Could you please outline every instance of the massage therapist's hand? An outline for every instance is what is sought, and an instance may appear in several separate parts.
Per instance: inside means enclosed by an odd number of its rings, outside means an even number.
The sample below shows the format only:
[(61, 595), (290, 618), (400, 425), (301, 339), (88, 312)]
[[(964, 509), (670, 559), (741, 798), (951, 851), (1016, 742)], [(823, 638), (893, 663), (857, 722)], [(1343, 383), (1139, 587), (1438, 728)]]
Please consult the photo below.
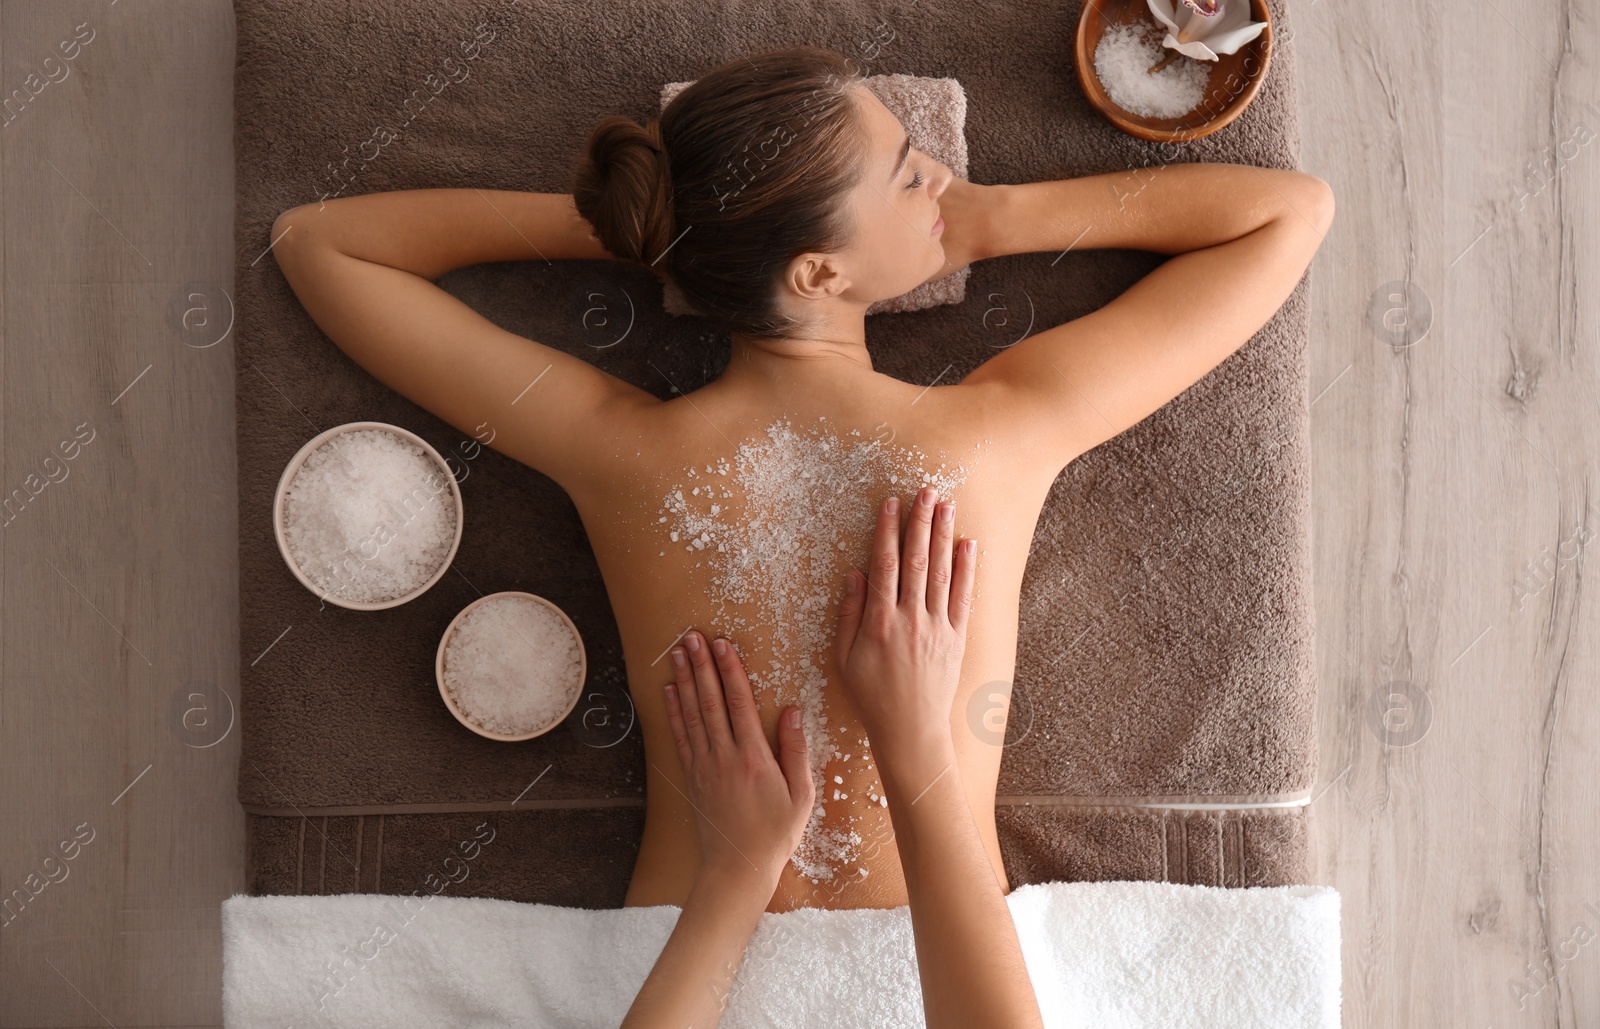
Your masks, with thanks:
[(944, 753), (950, 745), (950, 720), (962, 661), (976, 565), (976, 545), (971, 539), (954, 548), (954, 503), (937, 503), (936, 490), (924, 487), (913, 503), (900, 545), (899, 498), (890, 496), (880, 507), (867, 577), (851, 569), (841, 610), (833, 658), (843, 686), (860, 715), (878, 761), (888, 763)]
[(676, 1029), (718, 1025), (746, 948), (812, 810), (814, 793), (806, 741), (795, 706), (780, 711), (777, 754), (769, 744), (758, 717), (751, 686), (732, 644), (720, 638), (709, 645), (701, 632), (691, 630), (671, 652), (676, 680), (665, 688), (665, 710), (685, 775), (687, 795), (695, 810), (702, 855), (701, 866), (668, 940), (622, 1023), (623, 1029)]
[(666, 687), (666, 713), (687, 782), (687, 795), (695, 808), (702, 855), (702, 871), (741, 877), (753, 872), (769, 880), (766, 902), (784, 865), (795, 850), (814, 805), (814, 790), (805, 735), (800, 725), (800, 709), (792, 705), (780, 712), (775, 756), (760, 722), (751, 686), (733, 643), (721, 638), (709, 642), (694, 629), (671, 652), (676, 679)]
[(1042, 1017), (1002, 886), (981, 835), (959, 770), (950, 719), (962, 659), (976, 565), (975, 540), (953, 547), (953, 507), (925, 488), (914, 503), (901, 540), (897, 498), (889, 498), (880, 510), (868, 576), (852, 570), (835, 645), (836, 670), (862, 718), (883, 784), (909, 902), (927, 1029), (1042, 1029)]

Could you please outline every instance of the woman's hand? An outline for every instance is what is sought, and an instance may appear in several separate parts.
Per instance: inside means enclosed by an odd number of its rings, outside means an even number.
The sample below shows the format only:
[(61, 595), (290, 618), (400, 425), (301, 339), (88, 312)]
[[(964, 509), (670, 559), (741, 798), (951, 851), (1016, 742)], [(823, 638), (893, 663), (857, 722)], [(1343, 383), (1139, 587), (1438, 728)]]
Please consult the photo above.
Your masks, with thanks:
[(954, 503), (938, 503), (935, 489), (924, 488), (913, 503), (900, 546), (899, 498), (889, 497), (880, 508), (868, 576), (850, 570), (833, 656), (839, 678), (860, 715), (878, 761), (888, 765), (946, 753), (951, 743), (950, 718), (963, 655), (976, 563), (975, 540), (963, 540), (960, 548), (953, 548)]
[(752, 688), (732, 643), (720, 637), (709, 645), (700, 632), (691, 630), (671, 652), (677, 681), (666, 686), (666, 713), (687, 782), (688, 797), (696, 810), (703, 872), (747, 878), (753, 871), (770, 893), (784, 864), (794, 851), (813, 808), (814, 790), (805, 735), (800, 725), (800, 709), (793, 705), (780, 712), (777, 756), (769, 745), (758, 716)]

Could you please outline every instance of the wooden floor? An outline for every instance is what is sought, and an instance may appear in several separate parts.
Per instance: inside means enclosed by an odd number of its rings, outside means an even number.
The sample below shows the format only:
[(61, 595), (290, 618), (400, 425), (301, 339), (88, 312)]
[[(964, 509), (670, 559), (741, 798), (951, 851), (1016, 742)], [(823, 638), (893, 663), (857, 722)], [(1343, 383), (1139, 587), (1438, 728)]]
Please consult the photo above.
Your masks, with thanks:
[[(1595, 352), (1600, 341), (1600, 145), (1600, 20), (1586, 2), (1309, 0), (1294, 7), (1306, 168), (1334, 184), (1340, 215), (1315, 265), (1312, 376), (1322, 773), (1315, 814), (1320, 880), (1338, 886), (1344, 900), (1344, 1022), (1350, 1026), (1600, 1026), (1600, 863), (1583, 849), (1600, 837), (1597, 606), (1582, 607), (1590, 542), (1600, 530), (1591, 484), (1600, 438)], [(220, 1023), (219, 901), (242, 887), (242, 816), (234, 798), (238, 637), (230, 291), (232, 10), (216, 0), (3, 0), (0, 4), (0, 89), (29, 94), (0, 130), (0, 489), (10, 498), (0, 552), (0, 894), (46, 885), (0, 927), (0, 1026), (188, 1026)]]

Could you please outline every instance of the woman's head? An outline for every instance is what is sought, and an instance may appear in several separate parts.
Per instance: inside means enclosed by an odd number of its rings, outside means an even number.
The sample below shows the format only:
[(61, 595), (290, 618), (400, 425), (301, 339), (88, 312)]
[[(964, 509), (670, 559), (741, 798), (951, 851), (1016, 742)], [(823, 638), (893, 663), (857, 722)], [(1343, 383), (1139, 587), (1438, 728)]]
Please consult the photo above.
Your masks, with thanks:
[(739, 334), (762, 338), (803, 339), (825, 305), (858, 304), (898, 296), (931, 277), (944, 264), (943, 249), (932, 229), (938, 217), (938, 197), (950, 180), (950, 169), (911, 146), (897, 118), (867, 89), (852, 64), (837, 52), (810, 46), (795, 46), (747, 56), (720, 66), (685, 88), (647, 128), (625, 117), (610, 116), (597, 123), (574, 176), (574, 203), (609, 252), (672, 280), (693, 307)]

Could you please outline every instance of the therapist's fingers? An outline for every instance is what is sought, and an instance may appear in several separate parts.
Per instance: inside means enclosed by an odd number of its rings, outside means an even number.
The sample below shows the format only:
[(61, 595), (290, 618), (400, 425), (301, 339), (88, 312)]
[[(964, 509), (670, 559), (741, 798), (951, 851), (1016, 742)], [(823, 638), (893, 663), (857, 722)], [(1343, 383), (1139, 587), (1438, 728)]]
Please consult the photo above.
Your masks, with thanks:
[(952, 551), (954, 516), (954, 502), (946, 501), (936, 505), (934, 509), (930, 547), (926, 606), (929, 613), (938, 619), (946, 619), (952, 580)]
[(977, 541), (973, 539), (961, 539), (954, 548), (954, 563), (948, 613), (950, 624), (964, 641), (966, 635), (974, 587), (977, 558)]
[[(698, 754), (704, 754), (706, 747), (703, 728), (694, 694), (693, 676), (688, 664), (687, 654), (678, 645), (670, 649), (676, 679), (664, 689), (665, 706), (669, 725), (682, 766), (686, 774), (691, 770)], [(689, 726), (692, 721), (694, 729)]]
[(693, 670), (699, 709), (710, 748), (732, 749), (733, 736), (725, 701), (721, 677), (705, 637), (696, 629), (685, 634), (684, 643), (689, 655), (689, 662)]
[(808, 819), (814, 808), (815, 788), (810, 769), (809, 742), (803, 728), (803, 712), (799, 706), (788, 706), (780, 713), (777, 759), (788, 783), (790, 795), (798, 817)]
[(899, 498), (891, 495), (881, 504), (874, 534), (872, 553), (869, 561), (866, 586), (868, 591), (865, 599), (864, 618), (882, 616), (885, 609), (893, 609), (897, 603), (900, 568), (899, 547)]
[(834, 649), (834, 661), (841, 668), (848, 663), (850, 653), (861, 626), (863, 613), (865, 609), (868, 586), (866, 579), (852, 567), (846, 574), (845, 594), (840, 604), (838, 626), (835, 634)]
[(700, 698), (701, 689), (695, 673), (691, 655), (685, 639), (675, 647), (673, 656), (676, 691), (678, 695), (682, 716), (691, 748), (696, 759), (710, 752), (710, 741)]
[(730, 640), (720, 638), (712, 641), (712, 652), (720, 672), (726, 706), (734, 744), (742, 749), (754, 747), (768, 754), (772, 753), (757, 711), (752, 688), (738, 654)]
[(926, 591), (929, 562), (929, 545), (933, 509), (937, 499), (937, 492), (931, 487), (923, 487), (914, 498), (905, 530), (904, 542), (900, 556), (899, 604), (908, 609), (925, 608), (927, 603)]

